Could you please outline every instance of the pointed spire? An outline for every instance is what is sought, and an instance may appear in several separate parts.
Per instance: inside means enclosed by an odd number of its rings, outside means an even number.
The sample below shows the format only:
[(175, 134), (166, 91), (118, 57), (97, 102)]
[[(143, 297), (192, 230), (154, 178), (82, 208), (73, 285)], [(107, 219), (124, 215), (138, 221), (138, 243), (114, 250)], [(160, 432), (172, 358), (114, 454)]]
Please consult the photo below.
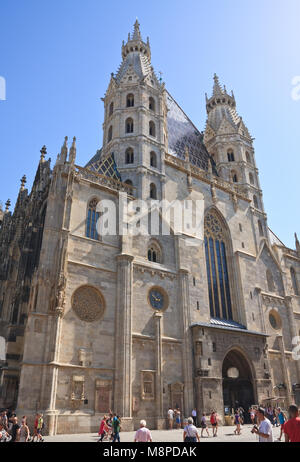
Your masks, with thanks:
[(21, 184), (20, 191), (24, 191), (24, 189), (27, 179), (26, 180), (26, 175), (23, 175), (23, 176), (20, 181), (21, 181)]
[(10, 199), (8, 199), (5, 204), (5, 213), (8, 213), (9, 212), (9, 208), (11, 204), (11, 203)]
[(299, 256), (300, 256), (300, 245), (297, 234), (295, 231), (295, 240), (296, 250)]
[(223, 93), (221, 86), (219, 82), (219, 79), (216, 73), (214, 75), (214, 81), (213, 92), (213, 96), (222, 95)]
[(72, 145), (70, 149), (69, 157), (69, 161), (72, 165), (73, 164), (75, 163), (76, 155), (76, 137), (73, 137), (73, 140)]
[(68, 137), (66, 136), (64, 140), (64, 143), (61, 149), (61, 153), (60, 158), (63, 163), (66, 162), (68, 151), (67, 141), (68, 143)]
[(134, 26), (134, 34), (133, 32), (132, 40), (141, 40), (140, 25), (138, 21), (138, 19), (136, 19)]
[(45, 145), (41, 148), (40, 152), (41, 154), (40, 158), (40, 162), (43, 163), (45, 159), (46, 153), (47, 155), (47, 150)]

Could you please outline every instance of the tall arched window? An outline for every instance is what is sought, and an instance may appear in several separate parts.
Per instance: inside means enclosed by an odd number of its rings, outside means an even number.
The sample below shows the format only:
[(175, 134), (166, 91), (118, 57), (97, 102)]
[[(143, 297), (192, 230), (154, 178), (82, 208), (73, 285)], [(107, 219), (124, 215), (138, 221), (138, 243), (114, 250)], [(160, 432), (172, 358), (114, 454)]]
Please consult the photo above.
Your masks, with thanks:
[(155, 101), (153, 97), (149, 97), (149, 109), (153, 111), (155, 111)]
[(230, 162), (234, 162), (235, 161), (234, 154), (233, 150), (228, 150), (227, 154), (228, 158), (229, 163)]
[(206, 263), (209, 295), (210, 313), (212, 317), (224, 319), (233, 319), (231, 298), (229, 277), (227, 260), (228, 238), (228, 234), (224, 228), (224, 226), (218, 216), (214, 211), (210, 211), (205, 217), (204, 225), (205, 235), (205, 247)]
[(254, 178), (252, 173), (250, 171), (249, 176), (249, 180), (251, 185), (255, 184), (254, 183)]
[(150, 166), (156, 168), (157, 168), (157, 157), (155, 152), (153, 151), (151, 152), (150, 153)]
[(100, 216), (100, 213), (96, 211), (98, 200), (94, 199), (90, 201), (88, 208), (86, 224), (86, 237), (97, 240), (99, 239), (99, 236), (97, 230), (97, 222)]
[(153, 183), (151, 183), (150, 186), (150, 197), (151, 199), (155, 199), (156, 201), (157, 197), (157, 189), (155, 184)]
[(235, 171), (232, 171), (231, 173), (232, 181), (235, 183), (239, 182), (238, 181), (238, 177)]
[(298, 283), (296, 273), (294, 268), (292, 266), (290, 269), (291, 278), (292, 282), (292, 286), (294, 295), (299, 295)]
[(128, 94), (126, 99), (126, 103), (127, 107), (134, 107), (134, 95), (132, 94)]
[(150, 242), (149, 247), (148, 245), (148, 250), (147, 254), (148, 260), (152, 262), (161, 263), (161, 250), (159, 246), (154, 242)]
[(259, 208), (258, 204), (258, 200), (256, 195), (254, 195), (253, 198), (253, 203), (255, 208)]
[(155, 125), (153, 121), (150, 121), (149, 124), (149, 135), (153, 137), (157, 136), (156, 135)]
[(268, 291), (271, 292), (275, 292), (275, 288), (274, 279), (272, 273), (269, 269), (267, 269), (266, 274), (267, 283)]
[(259, 234), (262, 238), (264, 235), (262, 224), (260, 220), (258, 220), (258, 224)]
[(134, 162), (134, 152), (132, 148), (128, 148), (125, 153), (125, 163), (128, 164), (133, 164)]
[(113, 113), (114, 109), (114, 104), (112, 101), (109, 107), (109, 115), (110, 117)]
[(110, 126), (108, 132), (108, 137), (107, 139), (108, 143), (112, 140), (113, 130), (112, 126)]
[(246, 151), (246, 161), (249, 163), (251, 163), (251, 159), (250, 155), (248, 151)]
[(127, 120), (126, 118), (125, 127), (125, 132), (128, 133), (133, 133), (134, 129), (134, 123), (132, 118), (128, 118)]

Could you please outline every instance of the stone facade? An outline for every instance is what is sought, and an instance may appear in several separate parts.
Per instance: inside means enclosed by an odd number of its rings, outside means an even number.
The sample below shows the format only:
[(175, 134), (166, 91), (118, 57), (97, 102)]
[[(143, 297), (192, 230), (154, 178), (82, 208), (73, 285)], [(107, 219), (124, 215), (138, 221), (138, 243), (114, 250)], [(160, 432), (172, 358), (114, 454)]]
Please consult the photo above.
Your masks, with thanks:
[[(103, 147), (84, 168), (76, 165), (76, 138), (69, 150), (66, 138), (52, 171), (44, 146), (31, 193), (26, 190), (24, 177), (14, 211), (9, 211), (10, 202), (0, 214), (0, 334), (6, 338), (6, 362), (1, 365), (1, 388), (0, 407), (16, 406), (19, 414), (33, 416), (37, 410), (46, 415), (46, 429), (49, 434), (96, 431), (101, 415), (112, 409), (121, 415), (123, 430), (136, 428), (140, 419), (145, 418), (151, 428), (164, 428), (168, 406), (179, 407), (187, 417), (195, 405), (199, 412), (208, 412), (214, 407), (221, 416), (235, 404), (248, 405), (278, 398), (286, 404), (299, 400), (300, 364), (292, 358), (293, 338), (300, 334), (300, 246), (296, 236), (296, 251), (285, 247), (268, 227), (254, 154), (253, 141), (241, 117), (237, 115), (234, 95), (226, 92), (215, 75), (212, 98), (206, 98), (207, 122), (204, 134), (198, 132), (156, 76), (152, 67), (149, 40), (143, 42), (137, 21), (133, 32), (122, 46), (122, 63), (116, 75), (112, 74), (104, 101)], [(118, 207), (119, 199), (126, 192), (129, 198), (180, 200), (194, 198), (203, 199), (205, 210), (204, 231), (205, 239), (193, 246), (188, 245), (191, 238), (188, 234), (145, 236), (105, 236), (93, 231), (93, 218), (97, 218), (94, 206), (101, 200), (112, 200)], [(151, 303), (152, 290), (165, 300), (158, 310)]]

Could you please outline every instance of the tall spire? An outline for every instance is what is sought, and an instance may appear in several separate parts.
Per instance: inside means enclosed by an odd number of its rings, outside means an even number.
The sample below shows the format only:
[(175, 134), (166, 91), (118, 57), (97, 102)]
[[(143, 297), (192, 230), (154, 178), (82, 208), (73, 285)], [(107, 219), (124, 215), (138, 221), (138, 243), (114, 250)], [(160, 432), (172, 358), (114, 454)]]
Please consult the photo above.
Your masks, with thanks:
[(69, 161), (72, 165), (73, 164), (75, 163), (76, 155), (76, 137), (73, 137), (73, 140), (72, 145), (70, 149), (69, 156)]
[(223, 91), (219, 82), (219, 78), (215, 72), (214, 77), (214, 81), (213, 92), (213, 96), (223, 95)]
[(134, 32), (132, 38), (132, 40), (142, 40), (140, 30), (140, 25), (138, 21), (138, 19), (136, 19), (134, 26)]

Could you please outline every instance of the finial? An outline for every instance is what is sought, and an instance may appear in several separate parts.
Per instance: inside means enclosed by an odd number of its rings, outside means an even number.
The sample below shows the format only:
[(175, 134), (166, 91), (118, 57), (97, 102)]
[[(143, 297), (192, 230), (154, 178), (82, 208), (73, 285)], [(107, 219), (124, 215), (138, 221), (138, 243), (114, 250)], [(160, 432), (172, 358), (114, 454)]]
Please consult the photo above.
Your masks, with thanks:
[(61, 160), (62, 162), (66, 162), (68, 150), (67, 141), (68, 143), (68, 138), (69, 137), (65, 136), (64, 141), (64, 143), (61, 149)]
[(136, 19), (134, 26), (134, 31), (132, 39), (135, 40), (139, 40), (141, 39), (140, 26), (140, 25), (137, 18)]
[(40, 160), (42, 162), (43, 162), (47, 153), (47, 150), (45, 145), (41, 148), (40, 153), (41, 153)]
[(190, 161), (189, 154), (189, 150), (187, 146), (185, 146), (185, 152), (184, 150), (185, 154), (185, 161), (188, 162)]
[(214, 75), (214, 81), (213, 92), (213, 96), (220, 95), (224, 94), (223, 93), (222, 89), (219, 82), (219, 79), (216, 73)]
[(74, 135), (72, 145), (70, 149), (69, 158), (69, 162), (73, 164), (75, 163), (76, 155), (76, 138)]
[(23, 175), (23, 176), (20, 181), (21, 181), (21, 186), (20, 191), (23, 191), (24, 189), (24, 187), (26, 183), (27, 179), (26, 180), (26, 175)]
[(6, 214), (9, 210), (9, 206), (10, 208), (11, 203), (10, 199), (8, 199), (5, 204), (5, 212)]

